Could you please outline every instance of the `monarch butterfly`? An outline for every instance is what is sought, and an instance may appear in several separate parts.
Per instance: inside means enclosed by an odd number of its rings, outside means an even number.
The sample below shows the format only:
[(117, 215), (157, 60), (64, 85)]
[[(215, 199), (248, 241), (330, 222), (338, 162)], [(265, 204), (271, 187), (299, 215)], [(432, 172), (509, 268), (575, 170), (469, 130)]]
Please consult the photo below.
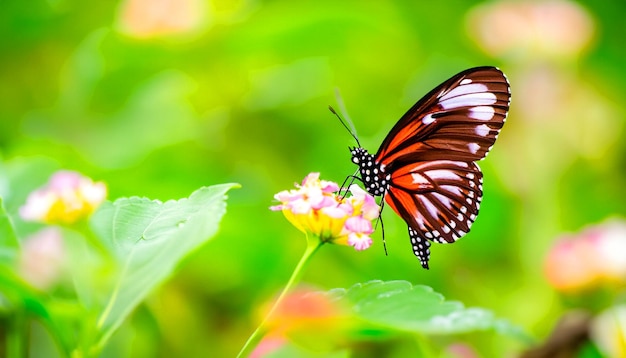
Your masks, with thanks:
[(477, 216), (482, 198), (482, 173), (476, 162), (484, 158), (492, 147), (506, 119), (510, 102), (510, 87), (506, 77), (497, 67), (476, 67), (461, 72), (439, 85), (416, 103), (402, 116), (386, 137), (374, 156), (360, 146), (350, 148), (353, 163), (359, 166), (360, 179), (369, 193), (375, 196), (383, 196), (386, 203), (401, 217), (406, 221), (413, 251), (424, 269), (429, 269), (430, 241), (441, 243), (452, 243), (468, 233)]

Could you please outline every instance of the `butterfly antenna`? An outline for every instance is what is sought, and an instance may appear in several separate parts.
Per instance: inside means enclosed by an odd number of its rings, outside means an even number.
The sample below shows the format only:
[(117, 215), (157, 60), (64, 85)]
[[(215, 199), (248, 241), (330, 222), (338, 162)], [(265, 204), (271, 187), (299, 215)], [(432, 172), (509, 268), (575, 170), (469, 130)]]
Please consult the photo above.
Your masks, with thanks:
[(356, 141), (358, 146), (361, 147), (355, 127), (349, 116), (346, 111), (345, 104), (338, 89), (336, 87), (335, 91), (335, 95), (340, 111), (343, 115), (339, 115), (335, 109), (331, 106), (329, 106), (329, 110), (338, 118), (340, 122)]

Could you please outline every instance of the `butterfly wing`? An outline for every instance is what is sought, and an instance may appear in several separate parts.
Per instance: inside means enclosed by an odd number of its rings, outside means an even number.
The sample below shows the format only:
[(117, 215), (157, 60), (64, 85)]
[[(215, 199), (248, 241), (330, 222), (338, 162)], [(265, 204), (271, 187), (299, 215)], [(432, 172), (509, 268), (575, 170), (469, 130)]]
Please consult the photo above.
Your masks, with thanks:
[(428, 268), (430, 240), (442, 243), (452, 243), (467, 233), (477, 216), (482, 195), (482, 173), (475, 162), (485, 157), (494, 143), (505, 121), (510, 101), (510, 87), (504, 74), (496, 67), (477, 67), (459, 73), (437, 87), (419, 101), (400, 119), (383, 142), (375, 157), (375, 161), (381, 164), (391, 176), (390, 185), (385, 197), (388, 204), (407, 222), (413, 250), (420, 260), (423, 267)]
[(383, 142), (375, 157), (376, 161), (386, 166), (396, 163), (414, 160), (450, 160), (475, 161), (484, 158), (494, 143), (505, 121), (510, 101), (510, 89), (507, 79), (501, 71), (494, 67), (476, 67), (457, 74), (434, 89), (420, 100), (397, 122)]
[(450, 243), (454, 242), (466, 234), (470, 229), (478, 214), (482, 197), (482, 173), (476, 163), (470, 162), (442, 160), (408, 163), (392, 173), (390, 187), (385, 196), (386, 201), (408, 224), (412, 247), (415, 254), (420, 260), (423, 267), (428, 268), (429, 251), (430, 241), (442, 243)]

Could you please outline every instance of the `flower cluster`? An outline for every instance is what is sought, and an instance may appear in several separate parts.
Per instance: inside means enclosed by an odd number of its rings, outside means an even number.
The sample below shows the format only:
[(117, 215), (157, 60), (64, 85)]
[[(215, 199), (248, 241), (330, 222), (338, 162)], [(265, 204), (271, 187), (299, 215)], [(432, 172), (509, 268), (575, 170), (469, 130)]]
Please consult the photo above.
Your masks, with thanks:
[(42, 222), (52, 224), (71, 224), (79, 221), (90, 215), (105, 199), (107, 192), (105, 184), (101, 182), (94, 182), (90, 179), (72, 171), (57, 171), (50, 179), (46, 186), (36, 190), (28, 196), (26, 204), (20, 208), (20, 216), (25, 220)]
[(546, 275), (551, 284), (560, 291), (579, 291), (595, 287), (602, 284), (626, 284), (626, 223), (618, 221), (613, 221), (604, 224), (588, 228), (575, 237), (565, 238), (556, 242), (548, 254), (545, 266)]
[(296, 185), (297, 189), (280, 192), (274, 196), (282, 204), (270, 207), (276, 211), (281, 210), (287, 219), (297, 228), (308, 235), (319, 237), (320, 241), (352, 246), (357, 250), (363, 250), (371, 247), (372, 241), (369, 235), (373, 232), (372, 221), (379, 216), (380, 208), (376, 203), (374, 197), (367, 193), (357, 185), (351, 185), (349, 189), (351, 196), (345, 197), (338, 194), (340, 188), (336, 183), (319, 179), (319, 173), (312, 173), (305, 177), (301, 185)]

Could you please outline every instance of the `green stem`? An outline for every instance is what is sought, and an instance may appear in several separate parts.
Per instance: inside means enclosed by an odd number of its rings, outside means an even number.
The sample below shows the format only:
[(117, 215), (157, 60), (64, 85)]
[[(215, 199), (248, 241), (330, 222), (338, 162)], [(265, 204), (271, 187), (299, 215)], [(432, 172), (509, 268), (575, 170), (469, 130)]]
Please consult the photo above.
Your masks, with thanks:
[(96, 249), (96, 250), (105, 260), (109, 261), (113, 261), (113, 256), (109, 249), (94, 233), (89, 225), (88, 221), (84, 220), (77, 223), (69, 227), (75, 229), (82, 233), (89, 244)]
[(16, 358), (25, 356), (25, 350), (24, 352), (25, 343), (24, 341), (27, 334), (25, 326), (25, 322), (26, 320), (24, 314), (21, 310), (17, 310), (12, 318), (10, 323), (7, 326), (6, 345), (6, 349), (7, 357)]
[(317, 238), (307, 240), (307, 247), (302, 257), (293, 272), (289, 280), (276, 300), (270, 310), (261, 323), (248, 339), (237, 356), (238, 358), (247, 357), (258, 344), (268, 331), (267, 323), (281, 303), (289, 291), (297, 284), (303, 273), (305, 268), (313, 254), (323, 245), (323, 242)]
[(414, 337), (421, 355), (419, 356), (427, 358), (433, 357), (437, 356), (434, 351), (430, 343), (427, 339), (427, 337), (421, 334), (415, 334)]

